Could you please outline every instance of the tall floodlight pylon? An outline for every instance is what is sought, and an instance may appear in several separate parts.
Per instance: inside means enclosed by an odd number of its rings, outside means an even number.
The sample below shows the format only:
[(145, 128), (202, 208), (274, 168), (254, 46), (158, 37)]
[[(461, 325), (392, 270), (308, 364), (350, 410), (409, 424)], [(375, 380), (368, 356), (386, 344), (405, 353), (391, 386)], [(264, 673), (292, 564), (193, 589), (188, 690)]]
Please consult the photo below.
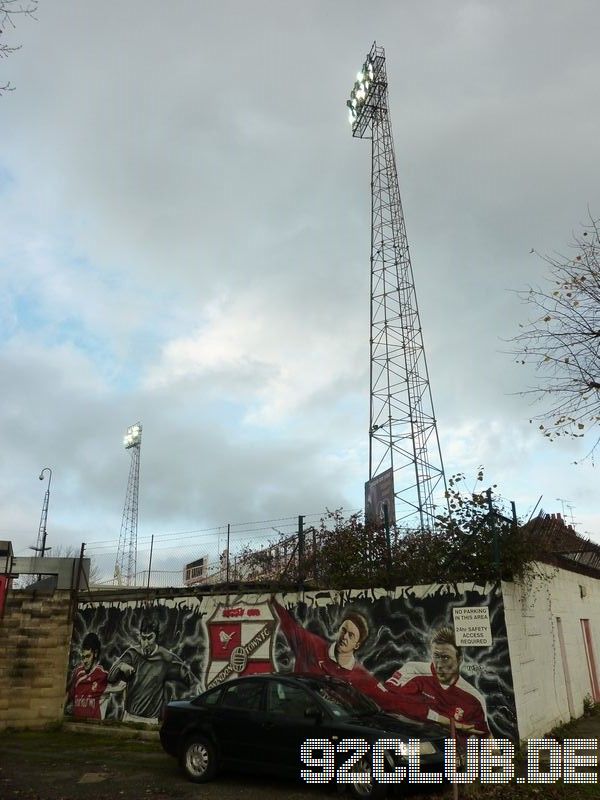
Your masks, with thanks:
[[(371, 139), (371, 202), (370, 401), (369, 448), (369, 481), (389, 470), (393, 478), (395, 514), (389, 513), (397, 524), (408, 527), (432, 528), (436, 513), (447, 510), (446, 484), (427, 367), (417, 300), (399, 189), (388, 101), (388, 85), (384, 49), (374, 43), (357, 78), (347, 104), (353, 137)], [(444, 505), (436, 508), (436, 500)]]
[(139, 470), (142, 430), (142, 426), (140, 422), (128, 428), (123, 440), (124, 448), (130, 450), (131, 458), (129, 476), (124, 506), (114, 575), (115, 581), (119, 584), (134, 585), (136, 576), (139, 480)]

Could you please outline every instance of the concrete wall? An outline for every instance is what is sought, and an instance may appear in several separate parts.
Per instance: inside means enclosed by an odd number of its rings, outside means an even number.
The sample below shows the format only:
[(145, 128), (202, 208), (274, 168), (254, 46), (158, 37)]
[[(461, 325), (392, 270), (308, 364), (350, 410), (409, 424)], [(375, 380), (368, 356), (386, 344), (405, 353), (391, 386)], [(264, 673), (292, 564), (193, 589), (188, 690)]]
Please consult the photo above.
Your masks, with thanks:
[[(426, 660), (429, 627), (451, 621), (453, 605), (489, 605), (495, 619), (494, 646), (500, 645), (506, 620), (505, 655), (470, 647), (465, 654), (462, 672), (488, 700), (488, 711), (494, 719), (503, 707), (512, 706), (511, 669), (519, 737), (523, 739), (545, 733), (552, 727), (582, 714), (584, 697), (593, 694), (581, 620), (588, 619), (596, 667), (600, 669), (600, 580), (544, 565), (538, 567), (548, 580), (536, 580), (530, 590), (510, 582), (502, 582), (502, 601), (495, 593), (456, 597), (431, 590), (426, 625), (421, 620), (422, 599), (413, 587), (407, 595), (400, 588), (385, 601), (374, 593), (319, 593), (318, 601), (305, 595), (306, 606), (298, 619), (330, 640), (334, 636), (338, 617), (346, 603), (358, 604), (372, 621), (374, 631), (386, 623), (385, 602), (402, 606), (402, 624), (394, 635), (401, 650), (385, 665), (375, 652), (361, 651), (361, 658), (374, 673), (385, 679), (389, 670), (407, 660)], [(0, 627), (0, 728), (42, 726), (62, 718), (66, 677), (78, 663), (80, 642), (88, 631), (98, 631), (103, 647), (101, 661), (108, 670), (127, 648), (136, 646), (140, 621), (149, 613), (160, 618), (166, 646), (191, 665), (200, 685), (208, 681), (211, 661), (209, 628), (218, 622), (215, 612), (222, 603), (243, 606), (250, 598), (177, 598), (149, 603), (134, 601), (81, 604), (76, 615), (71, 664), (68, 658), (72, 627), (68, 619), (70, 596), (68, 592), (10, 591)], [(276, 649), (273, 635), (268, 658), (275, 662), (287, 656), (280, 641)], [(504, 723), (494, 726), (496, 735), (511, 735)], [(251, 598), (260, 610), (269, 598)], [(286, 601), (293, 609), (299, 598), (287, 595)], [(492, 710), (492, 697), (496, 696), (497, 713)]]
[(502, 589), (520, 739), (542, 735), (555, 726), (582, 715), (584, 697), (593, 695), (581, 621), (588, 619), (596, 665), (600, 668), (600, 580), (539, 563), (538, 568), (547, 579), (536, 578), (529, 591), (519, 584), (503, 582)]
[[(450, 718), (501, 738), (517, 738), (510, 665), (500, 586), (470, 584), (365, 590), (285, 592), (276, 594), (182, 595), (149, 599), (143, 589), (138, 598), (99, 597), (80, 603), (75, 618), (70, 664), (70, 688), (67, 712), (77, 718), (156, 722), (164, 701), (187, 698), (242, 674), (297, 671), (338, 676), (371, 695), (385, 708), (417, 720)], [(442, 692), (431, 670), (432, 639), (441, 629), (454, 626), (456, 620), (476, 613), (479, 617), (454, 664), (458, 679), (452, 692)], [(357, 651), (342, 666), (334, 649), (347, 614), (357, 614), (353, 627), (364, 637)], [(431, 689), (418, 695), (415, 685)]]
[(70, 592), (45, 593), (22, 590), (8, 592), (3, 617), (0, 621), (0, 729), (41, 727), (62, 720), (65, 694), (65, 683), (72, 626), (69, 620)]

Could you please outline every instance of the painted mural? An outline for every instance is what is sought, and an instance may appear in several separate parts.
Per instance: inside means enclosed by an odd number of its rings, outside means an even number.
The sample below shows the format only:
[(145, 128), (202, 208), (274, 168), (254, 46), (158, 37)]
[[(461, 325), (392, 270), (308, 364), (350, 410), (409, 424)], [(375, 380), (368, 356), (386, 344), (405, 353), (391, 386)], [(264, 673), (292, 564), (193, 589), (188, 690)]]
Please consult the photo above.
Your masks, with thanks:
[(164, 701), (186, 698), (238, 676), (266, 672), (325, 674), (342, 678), (375, 700), (384, 710), (418, 722), (434, 721), (449, 728), (452, 719), (460, 734), (517, 738), (516, 714), (501, 593), (498, 587), (462, 586), (402, 587), (391, 593), (384, 590), (319, 591), (296, 594), (188, 597), (150, 602), (112, 602), (81, 605), (76, 616), (67, 691), (67, 713), (80, 718), (157, 721)]

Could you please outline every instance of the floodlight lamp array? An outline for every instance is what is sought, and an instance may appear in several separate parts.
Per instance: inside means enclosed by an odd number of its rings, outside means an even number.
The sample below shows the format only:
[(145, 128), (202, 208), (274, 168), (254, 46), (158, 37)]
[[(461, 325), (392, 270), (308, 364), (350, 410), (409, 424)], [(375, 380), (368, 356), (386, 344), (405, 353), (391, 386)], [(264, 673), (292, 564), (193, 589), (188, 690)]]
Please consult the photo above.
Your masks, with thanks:
[(141, 438), (142, 427), (140, 423), (135, 424), (135, 425), (128, 427), (127, 431), (123, 439), (123, 442), (125, 449), (128, 449), (135, 446), (140, 444)]
[(347, 102), (349, 123), (353, 126), (356, 122), (361, 111), (364, 106), (374, 81), (375, 74), (373, 61), (368, 57), (361, 69), (357, 74), (356, 80), (353, 87), (350, 98)]

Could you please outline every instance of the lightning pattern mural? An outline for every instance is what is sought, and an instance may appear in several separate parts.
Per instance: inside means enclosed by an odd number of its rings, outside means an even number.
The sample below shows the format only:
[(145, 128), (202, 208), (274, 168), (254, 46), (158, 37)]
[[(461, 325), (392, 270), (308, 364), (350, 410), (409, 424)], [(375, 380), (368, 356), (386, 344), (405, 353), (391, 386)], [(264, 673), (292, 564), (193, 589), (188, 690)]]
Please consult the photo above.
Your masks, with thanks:
[[(75, 620), (67, 685), (67, 713), (77, 717), (152, 721), (158, 719), (163, 702), (190, 697), (237, 676), (266, 672), (324, 674), (340, 677), (377, 701), (387, 712), (424, 723), (455, 724), (458, 734), (518, 738), (511, 670), (501, 592), (498, 585), (479, 586), (462, 584), (453, 586), (403, 587), (392, 590), (307, 591), (298, 594), (180, 597), (153, 601), (99, 602), (80, 604)], [(454, 628), (454, 609), (485, 610), (489, 641), (483, 646), (457, 646)]]

